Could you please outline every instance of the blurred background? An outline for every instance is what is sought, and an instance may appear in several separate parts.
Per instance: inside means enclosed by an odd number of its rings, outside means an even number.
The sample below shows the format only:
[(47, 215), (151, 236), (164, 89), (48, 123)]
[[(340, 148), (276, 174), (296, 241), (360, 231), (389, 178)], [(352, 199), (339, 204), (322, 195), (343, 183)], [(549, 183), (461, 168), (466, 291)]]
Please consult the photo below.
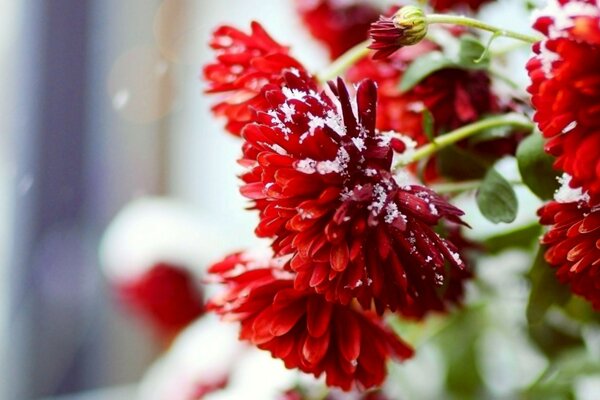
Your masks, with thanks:
[[(326, 64), (325, 51), (308, 39), (288, 1), (102, 0), (1, 0), (0, 5), (0, 225), (0, 389), (0, 399), (26, 400), (136, 382), (159, 350), (154, 337), (137, 320), (128, 318), (119, 308), (99, 268), (99, 245), (103, 232), (117, 212), (130, 201), (148, 196), (168, 196), (187, 206), (224, 232), (233, 231), (224, 247), (234, 248), (250, 240), (254, 215), (244, 212), (244, 202), (237, 193), (236, 164), (239, 148), (237, 140), (220, 132), (221, 122), (209, 117), (209, 102), (202, 97), (201, 67), (209, 57), (207, 39), (217, 24), (227, 22), (247, 28), (251, 19), (259, 19), (281, 41), (294, 44), (294, 52), (316, 66)], [(150, 232), (156, 235), (167, 235), (171, 232)]]

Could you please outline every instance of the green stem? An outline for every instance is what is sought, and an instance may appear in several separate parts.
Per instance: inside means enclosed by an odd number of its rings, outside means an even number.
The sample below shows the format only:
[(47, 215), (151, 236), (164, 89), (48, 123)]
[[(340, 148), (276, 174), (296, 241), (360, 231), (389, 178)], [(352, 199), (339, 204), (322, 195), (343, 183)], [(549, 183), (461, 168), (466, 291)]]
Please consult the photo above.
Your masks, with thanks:
[(541, 38), (523, 34), (500, 28), (485, 23), (475, 19), (462, 16), (457, 16), (441, 14), (431, 14), (426, 16), (426, 20), (428, 24), (438, 23), (460, 25), (479, 29), (488, 31), (500, 36), (508, 37), (530, 43), (535, 43), (541, 40)]
[[(465, 180), (467, 181), (455, 182), (451, 182), (434, 184), (428, 185), (431, 189), (438, 193), (453, 193), (469, 191), (478, 189), (481, 185), (483, 181), (481, 180)], [(516, 181), (508, 181), (512, 185), (522, 185), (524, 182), (514, 180)]]
[(515, 113), (511, 113), (498, 116), (490, 117), (462, 127), (435, 138), (433, 142), (427, 144), (419, 148), (398, 163), (394, 168), (398, 168), (430, 156), (443, 148), (488, 129), (505, 126), (512, 126), (527, 130), (531, 130), (535, 127), (532, 122), (526, 119), (523, 115)]
[(335, 78), (344, 74), (346, 70), (360, 60), (368, 55), (370, 51), (368, 47), (371, 41), (367, 40), (356, 45), (338, 58), (323, 71), (317, 75), (318, 80), (323, 83)]
[(429, 185), (431, 189), (438, 193), (452, 193), (468, 191), (478, 189), (482, 182), (481, 180), (466, 180), (468, 181), (441, 183)]

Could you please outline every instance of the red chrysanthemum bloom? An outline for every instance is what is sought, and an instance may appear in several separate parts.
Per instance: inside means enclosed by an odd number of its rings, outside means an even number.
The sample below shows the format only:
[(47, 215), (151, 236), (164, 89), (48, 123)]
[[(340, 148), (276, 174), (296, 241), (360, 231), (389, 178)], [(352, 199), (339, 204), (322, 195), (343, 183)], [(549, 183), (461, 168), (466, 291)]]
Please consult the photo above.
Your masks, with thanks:
[(325, 373), (327, 385), (349, 390), (355, 387), (362, 389), (380, 385), (386, 377), (386, 361), (390, 359), (403, 360), (412, 356), (413, 350), (391, 331), (376, 314), (356, 308), (328, 302), (312, 290), (299, 290), (294, 288), (293, 274), (280, 268), (281, 262), (250, 259), (243, 254), (237, 253), (212, 267), (210, 271), (220, 277), (221, 281), (229, 285), (225, 294), (210, 301), (208, 308), (220, 314), (225, 320), (240, 320), (241, 326), (240, 338), (268, 351), (275, 357), (283, 360), (287, 368), (297, 368), (317, 377)]
[(166, 263), (158, 263), (134, 280), (120, 284), (118, 290), (125, 303), (152, 323), (160, 334), (167, 340), (172, 338), (184, 328), (203, 314), (204, 310), (202, 293), (193, 275), (183, 268), (178, 266)]
[(597, 153), (600, 146), (600, 6), (594, 1), (552, 1), (546, 10), (540, 13), (533, 26), (547, 37), (534, 46), (535, 55), (529, 62), (527, 67), (532, 82), (528, 90), (532, 95), (532, 102), (536, 110), (534, 118), (545, 137), (549, 139), (546, 146), (548, 152), (557, 157), (554, 167), (573, 176), (572, 187), (581, 187), (588, 192), (594, 202), (600, 201), (600, 158)]
[(468, 9), (472, 11), (476, 11), (484, 4), (494, 0), (431, 0), (427, 3), (436, 11), (441, 12), (445, 12), (451, 10), (455, 10)]
[(204, 78), (209, 82), (207, 93), (223, 93), (225, 97), (212, 108), (214, 114), (219, 117), (225, 117), (227, 121), (226, 128), (232, 134), (239, 135), (243, 127), (253, 119), (254, 110), (262, 110), (268, 107), (262, 92), (263, 87), (268, 84), (277, 84), (282, 81), (284, 71), (294, 70), (305, 74), (305, 68), (295, 59), (289, 55), (289, 49), (273, 40), (259, 23), (252, 22), (250, 35), (230, 26), (221, 26), (214, 33), (210, 45), (216, 52), (216, 61), (205, 66), (203, 70)]
[(380, 10), (376, 7), (365, 2), (358, 2), (354, 4), (344, 3), (334, 0), (296, 0), (297, 8), (303, 22), (314, 37), (325, 44), (329, 50), (330, 56), (333, 60), (338, 57), (355, 45), (367, 39), (370, 24), (378, 18)]
[[(421, 145), (430, 142), (423, 128), (423, 111), (427, 109), (433, 118), (433, 125), (434, 134), (441, 134), (478, 120), (487, 114), (492, 114), (509, 109), (509, 105), (504, 105), (492, 90), (492, 84), (487, 72), (454, 68), (445, 68), (432, 73), (407, 92), (401, 92), (398, 87), (406, 69), (417, 58), (433, 51), (439, 51), (440, 47), (427, 39), (413, 46), (403, 48), (385, 60), (364, 59), (349, 69), (346, 76), (352, 82), (356, 83), (368, 78), (375, 80), (378, 86), (377, 128), (382, 131), (392, 130), (408, 136)], [(498, 157), (508, 154), (513, 154), (518, 144), (518, 134), (496, 139), (473, 146), (474, 152), (486, 157)], [(424, 177), (425, 181), (432, 181), (439, 177), (435, 163), (429, 163)]]
[(569, 286), (572, 292), (590, 301), (595, 309), (600, 310), (600, 205), (589, 205), (589, 198), (565, 202), (553, 201), (545, 205), (538, 212), (542, 225), (550, 225), (550, 230), (543, 236), (542, 243), (548, 247), (545, 256), (546, 261), (555, 268), (559, 281)]
[(462, 212), (425, 187), (399, 183), (391, 170), (393, 152), (390, 144), (391, 136), (378, 133), (375, 128), (377, 92), (374, 81), (365, 81), (357, 87), (356, 98), (351, 98), (342, 80), (330, 85), (332, 96), (318, 93), (314, 83), (289, 73), (283, 88), (275, 87), (266, 94), (272, 108), (267, 112), (258, 113), (258, 122), (244, 128), (244, 157), (241, 162), (249, 169), (242, 177), (245, 183), (241, 190), (246, 197), (255, 200), (255, 206), (260, 212), (260, 222), (256, 230), (257, 236), (274, 238), (273, 248), (278, 255), (293, 254), (287, 267), (297, 272), (295, 284), (298, 289), (313, 288), (331, 301), (348, 304), (355, 296), (366, 309), (373, 304), (380, 313), (386, 308), (400, 311), (407, 316), (420, 317), (430, 310), (446, 310), (449, 300), (445, 295), (449, 280), (463, 275), (465, 267), (453, 245), (440, 237), (432, 228), (443, 218), (459, 222)]

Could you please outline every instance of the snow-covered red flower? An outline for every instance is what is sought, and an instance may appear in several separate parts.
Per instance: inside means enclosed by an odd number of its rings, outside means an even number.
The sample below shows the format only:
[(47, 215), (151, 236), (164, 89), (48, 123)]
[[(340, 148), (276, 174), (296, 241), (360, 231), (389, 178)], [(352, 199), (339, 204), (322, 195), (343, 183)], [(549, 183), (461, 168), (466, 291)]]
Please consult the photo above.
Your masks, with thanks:
[(297, 368), (316, 377), (325, 374), (327, 385), (339, 387), (345, 390), (370, 388), (381, 384), (386, 376), (386, 361), (390, 359), (403, 360), (412, 356), (413, 350), (391, 331), (375, 313), (361, 310), (352, 305), (346, 306), (329, 302), (311, 290), (299, 290), (294, 288), (293, 273), (281, 269), (282, 262), (278, 259), (267, 261), (249, 258), (243, 253), (235, 253), (210, 269), (228, 287), (225, 293), (211, 300), (208, 307), (227, 320), (241, 321), (240, 338), (268, 351), (275, 357), (283, 360), (287, 368)]
[(184, 328), (204, 313), (203, 295), (194, 276), (187, 270), (179, 266), (167, 263), (157, 263), (137, 279), (120, 283), (117, 288), (126, 305), (132, 308), (154, 325), (157, 331), (166, 339), (171, 339)]
[(462, 10), (467, 9), (472, 11), (476, 11), (484, 4), (490, 2), (494, 0), (431, 0), (427, 3), (436, 11), (441, 12), (445, 12), (449, 10)]
[(378, 21), (374, 22), (371, 26), (369, 33), (371, 40), (370, 49), (375, 50), (373, 57), (375, 60), (387, 58), (401, 48), (405, 46), (413, 45), (421, 41), (427, 34), (428, 27), (423, 10), (421, 8), (413, 6), (405, 6), (398, 9), (390, 18), (386, 15), (381, 15)]
[(241, 192), (253, 201), (260, 212), (260, 222), (256, 229), (257, 236), (274, 238), (273, 247), (278, 255), (293, 255), (286, 268), (296, 271), (295, 286), (299, 289), (312, 288), (326, 296), (327, 300), (348, 304), (355, 297), (366, 309), (374, 305), (380, 313), (385, 309), (398, 310), (407, 316), (420, 317), (430, 310), (446, 310), (449, 302), (445, 294), (450, 280), (461, 275), (466, 267), (453, 245), (434, 232), (433, 227), (443, 218), (458, 222), (463, 213), (440, 196), (423, 186), (406, 184), (397, 180), (391, 169), (393, 152), (390, 143), (393, 137), (375, 130), (377, 93), (375, 82), (367, 80), (357, 86), (355, 98), (351, 96), (342, 80), (330, 85), (331, 96), (318, 92), (315, 84), (289, 72), (285, 77), (285, 84), (266, 93), (272, 109), (257, 114), (257, 123), (249, 124), (244, 130), (244, 156), (240, 163), (247, 167)]
[(306, 73), (302, 64), (289, 55), (289, 48), (280, 44), (273, 40), (258, 22), (251, 22), (251, 33), (247, 34), (231, 26), (221, 26), (214, 33), (210, 45), (216, 52), (216, 61), (204, 66), (203, 75), (208, 84), (207, 93), (221, 93), (225, 96), (221, 101), (214, 105), (212, 109), (214, 114), (227, 119), (226, 130), (235, 135), (239, 135), (243, 127), (252, 120), (255, 110), (264, 110), (267, 106), (262, 91), (266, 84), (279, 84), (285, 71), (293, 70), (303, 74)]
[(600, 310), (600, 249), (598, 245), (600, 241), (600, 204), (590, 204), (588, 195), (582, 195), (581, 190), (570, 189), (567, 181), (559, 191), (559, 196), (553, 201), (542, 207), (538, 212), (541, 224), (551, 226), (541, 242), (548, 247), (545, 256), (546, 261), (556, 269), (556, 274), (559, 281), (569, 286), (572, 292), (587, 299), (595, 309)]
[(546, 8), (538, 13), (534, 27), (546, 37), (534, 46), (535, 55), (529, 62), (527, 67), (532, 82), (528, 90), (532, 95), (532, 102), (536, 110), (534, 118), (545, 137), (549, 139), (546, 146), (548, 152), (557, 157), (555, 167), (572, 175), (572, 187), (581, 187), (588, 192), (594, 202), (600, 201), (600, 158), (597, 153), (600, 146), (600, 6), (595, 0), (565, 1), (552, 0)]
[(329, 50), (330, 56), (333, 60), (338, 57), (355, 45), (367, 39), (370, 24), (377, 19), (381, 11), (375, 6), (366, 1), (353, 2), (334, 0), (296, 0), (297, 8), (303, 22), (313, 37), (324, 43)]

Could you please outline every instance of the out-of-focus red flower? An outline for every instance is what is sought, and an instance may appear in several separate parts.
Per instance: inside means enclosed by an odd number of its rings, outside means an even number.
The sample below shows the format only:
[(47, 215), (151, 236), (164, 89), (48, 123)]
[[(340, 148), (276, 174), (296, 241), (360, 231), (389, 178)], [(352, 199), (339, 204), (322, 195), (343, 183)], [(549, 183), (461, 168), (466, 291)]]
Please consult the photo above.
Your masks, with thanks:
[(214, 33), (210, 45), (216, 51), (216, 61), (204, 66), (203, 75), (208, 84), (207, 93), (223, 93), (223, 99), (212, 107), (214, 115), (227, 119), (226, 130), (235, 135), (239, 135), (243, 127), (253, 119), (254, 110), (265, 110), (268, 105), (262, 92), (265, 85), (281, 83), (284, 72), (292, 70), (302, 74), (306, 73), (302, 64), (289, 55), (289, 49), (273, 40), (259, 23), (251, 22), (251, 33), (247, 34), (231, 26), (221, 26)]
[(445, 12), (449, 10), (455, 10), (468, 9), (472, 11), (476, 11), (484, 4), (490, 2), (494, 0), (431, 0), (427, 3), (436, 11), (441, 12)]
[(576, 201), (565, 203), (552, 201), (541, 208), (538, 212), (542, 224), (551, 226), (541, 242), (548, 247), (545, 256), (546, 261), (552, 266), (556, 268), (556, 274), (560, 282), (569, 286), (572, 292), (587, 299), (595, 309), (600, 310), (600, 249), (598, 245), (600, 241), (600, 205), (592, 206), (585, 201)]
[(447, 282), (466, 268), (454, 246), (431, 229), (443, 218), (459, 222), (463, 213), (438, 195), (425, 187), (398, 182), (391, 170), (392, 156), (391, 137), (375, 130), (377, 91), (373, 81), (365, 81), (358, 85), (355, 98), (351, 98), (343, 81), (330, 84), (331, 96), (319, 93), (313, 83), (290, 73), (286, 75), (283, 88), (274, 88), (266, 94), (272, 109), (258, 114), (258, 122), (247, 126), (242, 133), (245, 139), (243, 165), (247, 167), (241, 192), (255, 202), (255, 206), (260, 212), (260, 222), (256, 230), (257, 236), (274, 238), (273, 248), (278, 255), (294, 255), (287, 267), (296, 272), (295, 284), (298, 289), (312, 288), (326, 296), (327, 300), (347, 304), (355, 297), (367, 309), (373, 304), (380, 313), (386, 308), (400, 311), (406, 316), (420, 317), (430, 310), (446, 310), (449, 302), (446, 294)]
[(208, 382), (205, 377), (198, 382), (191, 393), (188, 400), (201, 400), (205, 398), (205, 396), (211, 393), (219, 391), (226, 388), (229, 382), (229, 376), (227, 375), (216, 378)]
[(581, 187), (588, 192), (594, 202), (600, 201), (600, 158), (597, 153), (600, 146), (600, 6), (594, 1), (551, 1), (547, 9), (540, 12), (533, 26), (547, 37), (533, 46), (535, 54), (530, 60), (527, 66), (532, 83), (528, 89), (532, 96), (532, 102), (536, 110), (534, 118), (545, 137), (549, 139), (545, 150), (556, 157), (555, 167), (572, 175), (571, 187)]
[(367, 39), (370, 24), (377, 19), (381, 12), (378, 8), (367, 1), (351, 4), (334, 0), (296, 0), (297, 9), (304, 23), (313, 37), (324, 43), (329, 50), (330, 56), (334, 60), (355, 45)]
[(227, 284), (227, 291), (221, 296), (211, 300), (208, 307), (227, 320), (241, 321), (240, 337), (269, 352), (275, 357), (283, 360), (287, 368), (297, 368), (317, 377), (325, 373), (327, 385), (349, 390), (354, 387), (362, 389), (380, 385), (386, 376), (386, 361), (390, 359), (403, 360), (412, 356), (413, 350), (391, 331), (376, 314), (349, 306), (327, 302), (323, 297), (310, 290), (299, 290), (294, 288), (293, 273), (280, 269), (277, 261), (264, 263), (245, 259), (243, 255), (238, 253), (217, 264), (211, 271), (219, 276), (222, 282)]
[(167, 340), (172, 338), (184, 328), (204, 313), (203, 296), (193, 275), (182, 267), (166, 263), (157, 263), (137, 279), (119, 284), (118, 290), (125, 303), (153, 324), (159, 334)]

